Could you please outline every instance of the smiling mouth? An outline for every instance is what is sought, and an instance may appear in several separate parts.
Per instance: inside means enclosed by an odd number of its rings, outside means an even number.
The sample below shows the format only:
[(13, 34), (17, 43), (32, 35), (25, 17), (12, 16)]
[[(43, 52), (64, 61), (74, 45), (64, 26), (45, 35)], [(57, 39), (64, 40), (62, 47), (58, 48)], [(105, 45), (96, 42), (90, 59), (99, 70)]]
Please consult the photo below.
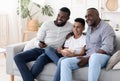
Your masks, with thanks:
[(89, 21), (88, 19), (87, 23), (91, 23), (90, 19)]
[(62, 23), (62, 21), (60, 20), (58, 20), (58, 23)]

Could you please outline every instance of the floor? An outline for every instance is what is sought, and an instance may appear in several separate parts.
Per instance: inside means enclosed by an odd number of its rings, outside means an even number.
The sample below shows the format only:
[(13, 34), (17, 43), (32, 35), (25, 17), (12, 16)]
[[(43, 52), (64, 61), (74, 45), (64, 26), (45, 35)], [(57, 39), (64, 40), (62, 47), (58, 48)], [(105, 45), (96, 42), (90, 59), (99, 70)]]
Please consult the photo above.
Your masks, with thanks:
[[(7, 73), (6, 75), (6, 60), (4, 54), (0, 54), (0, 81), (10, 81), (10, 77)], [(21, 78), (16, 76), (14, 81), (22, 81), (22, 79)]]

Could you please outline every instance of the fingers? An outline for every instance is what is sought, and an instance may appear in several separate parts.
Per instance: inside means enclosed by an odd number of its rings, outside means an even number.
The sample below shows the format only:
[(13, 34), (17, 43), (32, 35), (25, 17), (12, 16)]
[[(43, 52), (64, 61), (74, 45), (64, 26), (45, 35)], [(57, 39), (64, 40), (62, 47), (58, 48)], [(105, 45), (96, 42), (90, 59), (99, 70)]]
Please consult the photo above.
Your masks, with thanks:
[(69, 53), (66, 51), (62, 50), (61, 52), (63, 56), (69, 56)]
[(41, 43), (39, 43), (39, 46), (42, 48), (44, 48), (48, 45)]

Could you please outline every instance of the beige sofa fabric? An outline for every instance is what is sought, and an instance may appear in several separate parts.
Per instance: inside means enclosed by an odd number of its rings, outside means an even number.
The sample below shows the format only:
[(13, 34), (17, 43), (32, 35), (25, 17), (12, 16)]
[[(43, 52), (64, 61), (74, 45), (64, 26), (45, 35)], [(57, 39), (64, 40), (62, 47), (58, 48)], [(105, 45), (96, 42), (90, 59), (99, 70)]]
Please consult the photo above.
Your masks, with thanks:
[(114, 52), (116, 53), (112, 55), (107, 64), (106, 69), (107, 70), (109, 70), (113, 68), (115, 64), (117, 64), (120, 60), (120, 51), (116, 51), (118, 52)]
[(116, 63), (112, 69), (115, 70), (120, 70), (120, 60), (117, 64)]

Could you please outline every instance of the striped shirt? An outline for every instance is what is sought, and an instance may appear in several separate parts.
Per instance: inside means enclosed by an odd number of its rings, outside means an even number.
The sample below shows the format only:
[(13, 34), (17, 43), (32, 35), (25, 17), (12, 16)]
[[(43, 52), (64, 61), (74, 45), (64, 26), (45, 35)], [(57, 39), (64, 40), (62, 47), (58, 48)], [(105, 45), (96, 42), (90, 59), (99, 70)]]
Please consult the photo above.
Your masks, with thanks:
[(105, 23), (103, 23), (105, 22), (101, 20), (101, 21), (98, 25), (94, 31), (91, 31), (91, 27), (88, 27), (86, 38), (86, 47), (87, 53), (86, 51), (87, 55), (90, 55), (94, 53), (98, 50), (100, 49), (105, 51), (107, 54), (111, 54), (114, 49), (115, 34), (113, 29), (109, 24)]

